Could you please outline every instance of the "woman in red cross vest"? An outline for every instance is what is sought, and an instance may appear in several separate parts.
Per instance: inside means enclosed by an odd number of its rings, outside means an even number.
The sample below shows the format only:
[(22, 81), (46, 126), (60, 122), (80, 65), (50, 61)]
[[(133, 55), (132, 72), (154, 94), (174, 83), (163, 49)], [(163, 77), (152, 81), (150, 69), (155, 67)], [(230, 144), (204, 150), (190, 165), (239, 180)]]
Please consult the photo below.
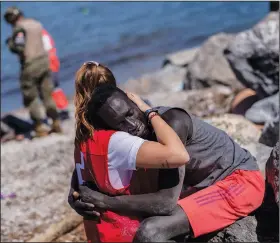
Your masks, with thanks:
[[(100, 191), (109, 195), (131, 194), (131, 179), (136, 168), (177, 168), (187, 163), (190, 158), (183, 144), (178, 136), (170, 126), (149, 106), (137, 95), (129, 93), (119, 93), (126, 96), (140, 108), (128, 111), (126, 105), (120, 103), (113, 108), (108, 107), (106, 100), (99, 96), (100, 104), (92, 108), (91, 100), (94, 95), (94, 89), (101, 83), (116, 83), (114, 76), (108, 68), (96, 62), (86, 62), (78, 71), (76, 75), (75, 86), (76, 89), (74, 101), (76, 110), (75, 114), (76, 124), (75, 153), (74, 151), (75, 165), (79, 184), (94, 182)], [(101, 216), (100, 222), (84, 220), (85, 229), (88, 241), (95, 242), (132, 242), (132, 241), (140, 222), (139, 218), (122, 215), (109, 211), (105, 211)], [(119, 111), (112, 111), (112, 115), (116, 112), (124, 115), (123, 120), (127, 119), (126, 112), (140, 112), (139, 109), (143, 112), (143, 119), (138, 121), (139, 134), (143, 134), (147, 122), (149, 121), (153, 127), (159, 142), (148, 141), (125, 132), (102, 129), (101, 123), (105, 118), (108, 122), (111, 117), (102, 117), (102, 109), (111, 109), (111, 108)], [(95, 114), (100, 114), (101, 120), (97, 121), (98, 119)], [(114, 93), (109, 97), (114, 98)], [(120, 123), (125, 122), (120, 120)]]

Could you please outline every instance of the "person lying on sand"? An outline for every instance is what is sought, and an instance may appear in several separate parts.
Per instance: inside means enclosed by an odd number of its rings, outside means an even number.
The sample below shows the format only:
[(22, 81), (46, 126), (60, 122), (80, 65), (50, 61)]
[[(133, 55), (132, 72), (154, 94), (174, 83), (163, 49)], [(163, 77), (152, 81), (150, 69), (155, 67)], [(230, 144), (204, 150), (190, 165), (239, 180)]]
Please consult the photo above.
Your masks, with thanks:
[[(264, 195), (264, 180), (260, 172), (255, 159), (249, 152), (243, 149), (237, 144), (224, 132), (208, 124), (179, 108), (159, 107), (151, 112), (150, 116), (157, 113), (176, 131), (183, 142), (190, 156), (190, 161), (184, 166), (185, 174), (182, 178), (182, 166), (178, 169), (166, 168), (159, 170), (159, 188), (158, 192), (138, 195), (111, 196), (112, 194), (101, 194), (102, 188), (95, 189), (91, 186), (75, 186), (76, 172), (74, 171), (68, 200), (70, 204), (78, 213), (87, 218), (97, 214), (95, 206), (104, 210), (114, 211), (116, 215), (130, 214), (131, 215), (143, 215), (144, 219), (138, 228), (132, 222), (131, 226), (135, 232), (134, 241), (165, 241), (179, 235), (184, 234), (195, 237), (221, 229), (233, 223), (238, 219), (247, 215), (260, 206)], [(138, 96), (129, 94), (127, 95), (115, 87), (104, 85), (96, 88), (91, 97), (91, 104), (94, 109), (89, 111), (95, 114), (93, 122), (97, 122), (100, 127), (103, 123), (103, 129), (112, 129), (118, 131), (125, 131), (148, 140), (157, 140), (151, 126), (144, 124), (150, 133), (142, 135), (137, 126), (144, 115), (137, 107), (143, 107), (142, 101)], [(80, 196), (77, 201), (72, 195), (74, 190), (79, 190)], [(182, 191), (181, 198), (178, 202), (178, 189)], [(85, 165), (89, 165), (90, 161), (84, 157)], [(122, 229), (117, 232), (121, 235), (126, 230)], [(168, 176), (176, 171), (178, 176)], [(114, 226), (116, 222), (105, 222)], [(131, 169), (132, 177), (136, 173)], [(102, 97), (102, 104), (100, 104), (100, 97)], [(100, 222), (103, 223), (101, 213)], [(120, 147), (123, 142), (119, 141)], [(168, 163), (163, 165), (167, 167)]]

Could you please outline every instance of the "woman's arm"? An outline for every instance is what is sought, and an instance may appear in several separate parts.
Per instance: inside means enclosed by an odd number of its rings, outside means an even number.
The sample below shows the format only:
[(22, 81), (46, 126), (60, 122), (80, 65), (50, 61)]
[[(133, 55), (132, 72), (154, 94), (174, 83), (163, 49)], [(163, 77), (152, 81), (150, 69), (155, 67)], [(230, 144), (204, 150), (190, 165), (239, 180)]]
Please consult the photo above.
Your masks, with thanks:
[[(157, 142), (149, 141), (145, 141), (140, 147), (137, 153), (136, 160), (136, 166), (140, 168), (177, 168), (186, 164), (189, 160), (189, 155), (185, 147), (180, 138), (172, 128), (159, 116), (155, 112), (149, 114), (149, 119), (153, 128), (157, 138)], [(127, 93), (128, 97), (137, 105), (142, 112), (144, 112), (149, 109), (151, 109), (140, 97), (136, 95), (131, 93)]]

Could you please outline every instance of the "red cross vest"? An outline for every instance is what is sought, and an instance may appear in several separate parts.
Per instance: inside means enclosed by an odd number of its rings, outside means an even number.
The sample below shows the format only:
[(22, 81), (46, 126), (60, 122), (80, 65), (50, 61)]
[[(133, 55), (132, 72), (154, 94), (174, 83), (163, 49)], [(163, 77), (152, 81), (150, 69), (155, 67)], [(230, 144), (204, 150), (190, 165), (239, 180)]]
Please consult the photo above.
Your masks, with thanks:
[[(116, 131), (110, 131), (100, 130), (94, 132), (93, 138), (88, 139), (85, 143), (81, 144), (80, 148), (75, 148), (75, 162), (79, 183), (81, 184), (85, 181), (90, 181), (94, 182), (101, 192), (114, 196), (115, 195), (130, 194), (129, 186), (119, 189), (114, 189), (109, 180), (108, 161), (108, 147), (110, 138)], [(93, 222), (95, 221), (84, 220), (85, 231), (87, 236), (88, 242), (132, 242), (134, 236), (140, 224), (140, 220), (135, 217), (122, 216), (110, 211), (107, 211), (101, 215), (100, 223)]]
[(49, 60), (50, 68), (52, 72), (58, 72), (60, 67), (60, 62), (57, 55), (55, 45), (55, 43), (53, 39), (49, 33), (44, 29), (42, 31), (42, 38), (45, 50), (46, 51), (47, 51), (49, 56)]

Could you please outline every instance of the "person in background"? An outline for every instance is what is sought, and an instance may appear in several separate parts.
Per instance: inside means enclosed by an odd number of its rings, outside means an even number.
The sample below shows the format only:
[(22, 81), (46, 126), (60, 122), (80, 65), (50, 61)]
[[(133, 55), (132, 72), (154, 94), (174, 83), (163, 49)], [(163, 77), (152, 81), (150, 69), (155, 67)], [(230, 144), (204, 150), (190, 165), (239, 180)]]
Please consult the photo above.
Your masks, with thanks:
[(56, 104), (57, 109), (60, 111), (60, 117), (63, 118), (69, 118), (68, 105), (68, 101), (66, 96), (62, 89), (59, 86), (58, 76), (60, 68), (60, 63), (56, 50), (55, 43), (52, 37), (46, 29), (42, 29), (42, 38), (45, 50), (48, 52), (49, 58), (50, 69), (52, 73), (52, 77), (54, 84), (55, 90), (52, 92), (52, 96)]
[(13, 29), (12, 36), (7, 39), (6, 42), (11, 52), (18, 55), (21, 66), (20, 83), (23, 99), (24, 106), (29, 109), (31, 119), (33, 120), (36, 136), (40, 137), (48, 135), (49, 131), (42, 121), (39, 98), (41, 98), (45, 107), (47, 116), (52, 119), (52, 125), (51, 132), (55, 132), (59, 133), (62, 132), (58, 112), (54, 101), (52, 97), (52, 93), (54, 88), (50, 72), (48, 55), (44, 48), (42, 37), (42, 33), (43, 27), (39, 21), (29, 18), (25, 18), (25, 17), (21, 10), (16, 7), (9, 7), (4, 14), (4, 18), (7, 23), (11, 25)]

